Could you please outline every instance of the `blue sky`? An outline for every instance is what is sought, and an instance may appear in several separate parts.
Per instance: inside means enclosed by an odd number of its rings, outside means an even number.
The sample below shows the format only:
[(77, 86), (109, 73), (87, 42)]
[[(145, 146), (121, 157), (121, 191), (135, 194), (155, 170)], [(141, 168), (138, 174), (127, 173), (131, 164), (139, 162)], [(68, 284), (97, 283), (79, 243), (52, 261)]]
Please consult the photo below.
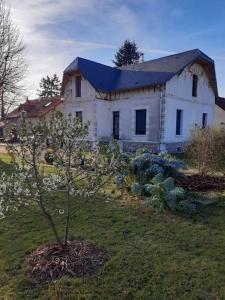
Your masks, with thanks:
[(8, 0), (7, 2), (11, 8), (14, 21), (20, 29), (27, 47), (26, 54), (29, 67), (26, 85), (27, 89), (26, 94), (30, 97), (34, 97), (41, 77), (50, 74), (56, 73), (61, 77), (64, 69), (76, 56), (80, 56), (110, 65), (117, 49), (127, 38), (135, 41), (145, 54), (145, 60), (151, 59), (196, 48), (198, 48), (215, 60), (219, 92), (221, 96), (225, 96), (225, 0), (219, 0), (130, 0), (28, 0)]

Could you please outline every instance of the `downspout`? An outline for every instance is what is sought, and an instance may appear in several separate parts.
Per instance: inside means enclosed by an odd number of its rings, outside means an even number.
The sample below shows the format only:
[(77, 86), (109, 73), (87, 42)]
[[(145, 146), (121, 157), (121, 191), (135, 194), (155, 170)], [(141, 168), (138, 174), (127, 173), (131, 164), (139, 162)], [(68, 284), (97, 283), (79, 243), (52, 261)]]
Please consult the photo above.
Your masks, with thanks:
[(158, 151), (164, 151), (165, 145), (163, 144), (164, 140), (164, 135), (165, 117), (165, 85), (162, 85), (160, 88), (160, 96), (159, 113), (159, 138), (158, 136), (159, 143), (159, 147)]

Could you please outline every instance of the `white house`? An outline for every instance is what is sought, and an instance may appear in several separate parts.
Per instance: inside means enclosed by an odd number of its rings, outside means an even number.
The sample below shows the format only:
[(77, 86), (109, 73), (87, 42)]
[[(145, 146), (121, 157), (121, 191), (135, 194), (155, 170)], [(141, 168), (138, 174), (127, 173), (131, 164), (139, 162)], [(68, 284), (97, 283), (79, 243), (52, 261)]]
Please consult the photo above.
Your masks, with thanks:
[(215, 122), (214, 122), (216, 127), (220, 127), (225, 128), (225, 98), (219, 97), (216, 98), (215, 115)]
[(109, 140), (114, 137), (119, 140), (124, 151), (131, 151), (143, 146), (150, 148), (154, 151), (165, 150), (172, 152), (181, 151), (188, 140), (190, 129), (197, 125), (204, 126), (213, 124), (214, 120), (215, 97), (217, 97), (217, 85), (215, 72), (214, 61), (199, 50), (195, 49), (189, 51), (123, 67), (119, 69), (81, 58), (77, 58), (68, 66), (64, 72), (62, 88), (62, 94), (64, 98), (64, 114), (73, 113), (84, 122), (90, 121), (88, 140), (95, 141), (102, 139)]

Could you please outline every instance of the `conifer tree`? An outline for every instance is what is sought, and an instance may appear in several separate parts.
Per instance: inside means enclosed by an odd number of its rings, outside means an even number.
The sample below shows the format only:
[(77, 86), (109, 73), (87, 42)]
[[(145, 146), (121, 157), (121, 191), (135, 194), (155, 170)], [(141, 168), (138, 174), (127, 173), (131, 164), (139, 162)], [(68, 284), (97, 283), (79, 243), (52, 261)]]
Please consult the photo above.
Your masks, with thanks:
[(122, 45), (116, 53), (115, 56), (115, 60), (113, 60), (113, 63), (118, 67), (120, 67), (124, 65), (129, 65), (139, 61), (143, 54), (139, 49), (136, 44), (135, 41), (131, 42), (130, 40), (125, 40), (124, 44)]
[(42, 78), (39, 85), (41, 89), (37, 90), (38, 94), (38, 96), (43, 97), (52, 97), (60, 95), (61, 85), (61, 83), (58, 76), (55, 73), (52, 77), (48, 76)]

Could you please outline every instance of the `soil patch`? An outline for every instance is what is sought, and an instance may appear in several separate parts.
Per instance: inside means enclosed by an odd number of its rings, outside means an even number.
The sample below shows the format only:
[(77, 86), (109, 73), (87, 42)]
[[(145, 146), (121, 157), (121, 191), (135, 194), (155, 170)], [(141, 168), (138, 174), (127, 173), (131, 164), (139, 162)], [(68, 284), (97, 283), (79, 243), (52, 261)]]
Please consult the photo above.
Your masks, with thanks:
[(188, 175), (190, 176), (186, 176), (186, 178), (176, 178), (175, 181), (176, 185), (185, 189), (185, 190), (192, 191), (203, 191), (201, 192), (208, 191), (221, 191), (225, 190), (225, 179), (224, 177), (214, 176), (208, 176), (192, 175)]
[(36, 283), (46, 282), (58, 279), (64, 276), (73, 276), (78, 277), (95, 274), (105, 262), (107, 259), (107, 254), (105, 250), (98, 247), (90, 243), (82, 241), (78, 241), (69, 241), (67, 246), (64, 250), (56, 243), (50, 243), (43, 245), (39, 247), (32, 253), (26, 257), (25, 264), (27, 269), (28, 275), (31, 280)]

